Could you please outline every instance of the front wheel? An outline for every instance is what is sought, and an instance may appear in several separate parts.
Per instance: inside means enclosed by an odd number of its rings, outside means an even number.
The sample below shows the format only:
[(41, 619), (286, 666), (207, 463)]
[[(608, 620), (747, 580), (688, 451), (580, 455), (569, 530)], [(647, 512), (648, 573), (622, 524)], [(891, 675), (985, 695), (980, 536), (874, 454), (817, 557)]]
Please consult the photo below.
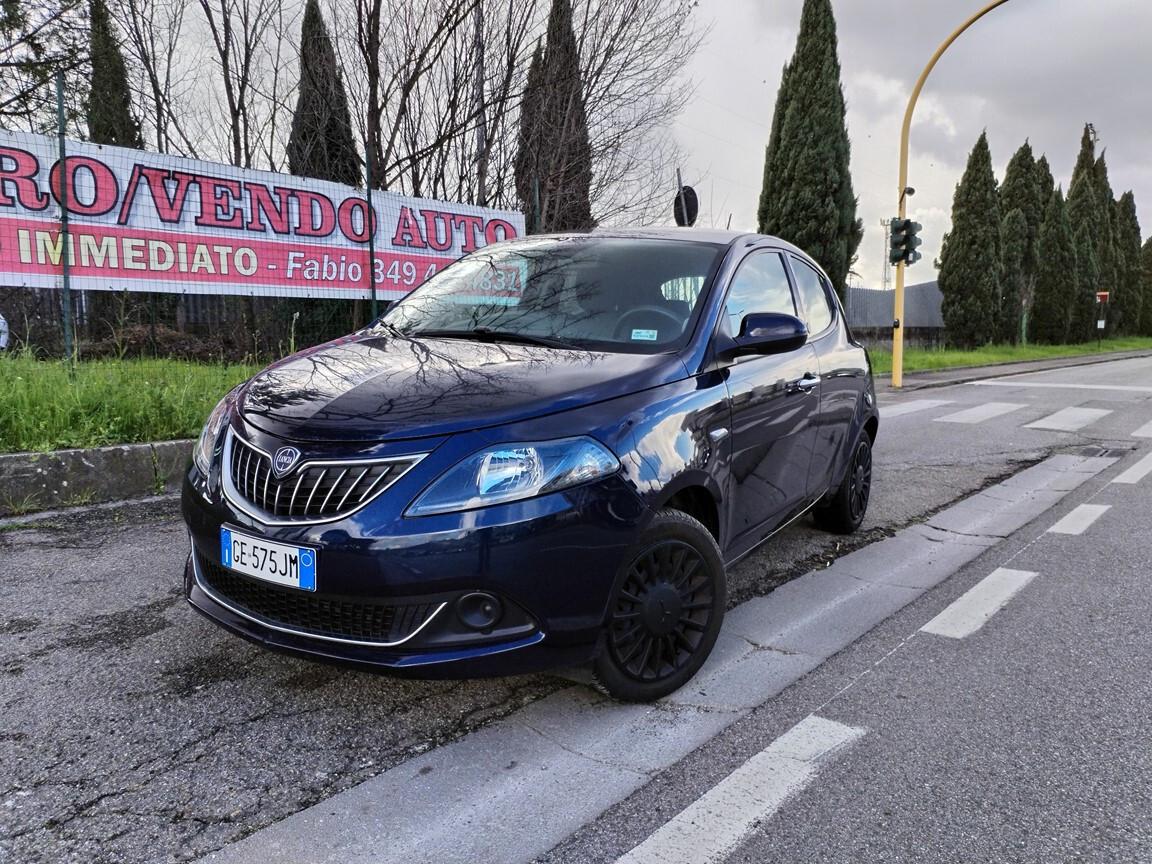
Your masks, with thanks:
[(865, 517), (870, 497), (872, 482), (872, 457), (871, 440), (866, 432), (862, 432), (853, 451), (853, 456), (841, 485), (827, 502), (814, 511), (814, 518), (818, 527), (839, 534), (850, 534), (859, 528)]
[(641, 702), (656, 700), (678, 689), (700, 669), (713, 648), (721, 626), (726, 605), (726, 581), (724, 565), (715, 539), (699, 521), (681, 511), (661, 510), (632, 550), (616, 579), (593, 671), (597, 684), (610, 696), (624, 701)]

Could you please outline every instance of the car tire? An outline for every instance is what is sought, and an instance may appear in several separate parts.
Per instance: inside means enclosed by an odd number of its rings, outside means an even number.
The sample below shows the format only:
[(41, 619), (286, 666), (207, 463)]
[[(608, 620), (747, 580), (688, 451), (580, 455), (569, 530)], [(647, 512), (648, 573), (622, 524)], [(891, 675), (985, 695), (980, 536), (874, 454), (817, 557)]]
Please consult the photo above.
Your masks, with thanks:
[(872, 452), (870, 436), (866, 432), (862, 432), (853, 449), (850, 462), (840, 485), (827, 501), (814, 510), (814, 519), (818, 527), (830, 532), (840, 534), (850, 534), (857, 530), (864, 520), (869, 502), (872, 483)]
[(674, 692), (696, 674), (712, 650), (722, 624), (727, 601), (725, 565), (715, 538), (698, 520), (679, 510), (660, 510), (629, 553), (615, 580), (592, 672), (596, 686), (611, 697), (628, 702), (649, 702)]

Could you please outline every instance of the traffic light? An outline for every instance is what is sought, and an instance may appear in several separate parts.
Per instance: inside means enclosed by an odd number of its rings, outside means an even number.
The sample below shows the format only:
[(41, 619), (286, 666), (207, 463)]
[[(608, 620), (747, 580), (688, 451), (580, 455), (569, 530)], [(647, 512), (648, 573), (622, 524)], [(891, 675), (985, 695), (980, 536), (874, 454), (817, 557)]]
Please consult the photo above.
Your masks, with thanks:
[(918, 234), (922, 229), (922, 225), (909, 219), (892, 218), (890, 222), (890, 263), (897, 265), (901, 263), (908, 265), (914, 264), (922, 258), (922, 254), (916, 250), (923, 243)]

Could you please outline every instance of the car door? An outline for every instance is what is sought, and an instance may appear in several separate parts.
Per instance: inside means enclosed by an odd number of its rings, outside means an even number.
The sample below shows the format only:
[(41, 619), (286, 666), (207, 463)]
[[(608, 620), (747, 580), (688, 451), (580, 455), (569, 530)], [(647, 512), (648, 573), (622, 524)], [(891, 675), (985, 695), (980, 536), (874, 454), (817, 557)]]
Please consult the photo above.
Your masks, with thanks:
[[(814, 349), (807, 344), (797, 350), (773, 355), (751, 355), (738, 358), (728, 366), (726, 383), (731, 406), (731, 465), (729, 497), (729, 551), (732, 556), (743, 554), (807, 504), (809, 472), (815, 435), (814, 417), (819, 403), (819, 374)], [(743, 317), (753, 312), (798, 314), (782, 253), (772, 250), (757, 250), (745, 257), (731, 280), (719, 326), (725, 336), (739, 336)]]
[(810, 335), (809, 344), (815, 352), (821, 379), (819, 405), (814, 418), (815, 442), (809, 480), (809, 489), (812, 495), (824, 494), (835, 479), (832, 475), (837, 467), (837, 456), (843, 452), (863, 386), (859, 348), (848, 341), (848, 334), (840, 319), (839, 307), (832, 295), (832, 289), (825, 277), (801, 257), (790, 253), (788, 259), (800, 307), (800, 315), (808, 327)]

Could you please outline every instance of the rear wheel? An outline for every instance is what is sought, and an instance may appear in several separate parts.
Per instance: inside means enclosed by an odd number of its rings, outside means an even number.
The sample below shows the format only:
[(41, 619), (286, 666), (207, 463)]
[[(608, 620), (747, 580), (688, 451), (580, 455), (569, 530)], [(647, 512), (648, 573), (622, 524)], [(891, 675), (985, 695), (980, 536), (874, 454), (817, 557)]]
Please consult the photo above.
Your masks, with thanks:
[(723, 562), (715, 539), (699, 521), (680, 511), (662, 509), (632, 551), (616, 581), (593, 670), (598, 685), (611, 696), (624, 701), (652, 701), (675, 691), (698, 671), (713, 648), (722, 623), (726, 602), (726, 580)]
[(871, 440), (866, 432), (862, 432), (855, 446), (850, 464), (841, 485), (826, 503), (814, 511), (814, 518), (818, 527), (838, 534), (849, 534), (858, 529), (864, 520), (869, 502), (872, 483), (872, 459)]

